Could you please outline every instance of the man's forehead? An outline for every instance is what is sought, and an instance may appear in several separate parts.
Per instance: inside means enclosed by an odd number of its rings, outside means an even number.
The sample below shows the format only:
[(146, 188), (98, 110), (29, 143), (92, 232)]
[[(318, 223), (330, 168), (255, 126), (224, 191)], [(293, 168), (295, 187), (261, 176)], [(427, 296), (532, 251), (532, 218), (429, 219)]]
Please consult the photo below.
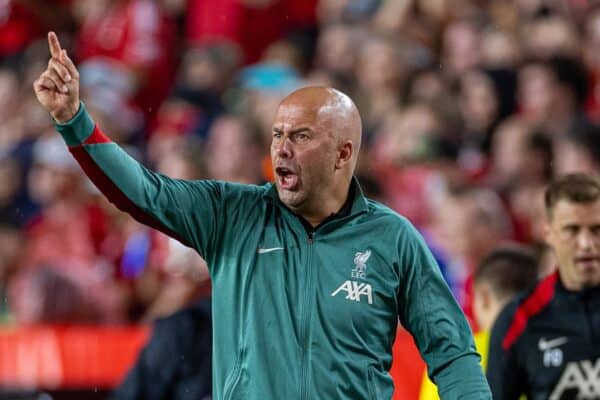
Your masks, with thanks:
[(286, 103), (283, 103), (278, 107), (275, 119), (274, 125), (285, 125), (301, 123), (313, 123), (317, 121), (319, 117), (321, 107), (314, 105), (305, 105), (295, 102), (290, 102)]
[(557, 202), (552, 211), (553, 219), (563, 221), (571, 221), (586, 225), (600, 223), (600, 200), (589, 202), (574, 202), (562, 199)]

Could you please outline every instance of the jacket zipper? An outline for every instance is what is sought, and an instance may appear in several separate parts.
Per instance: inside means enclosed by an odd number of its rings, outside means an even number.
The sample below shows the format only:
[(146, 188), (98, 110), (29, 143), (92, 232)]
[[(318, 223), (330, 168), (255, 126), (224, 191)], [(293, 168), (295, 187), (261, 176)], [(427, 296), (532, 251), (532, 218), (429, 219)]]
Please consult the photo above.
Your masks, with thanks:
[(302, 351), (300, 368), (300, 399), (304, 400), (309, 398), (308, 389), (308, 380), (309, 376), (308, 371), (308, 356), (310, 343), (309, 336), (309, 312), (312, 295), (311, 297), (312, 287), (312, 259), (314, 236), (314, 232), (309, 232), (308, 237), (308, 255), (306, 272), (305, 276), (306, 280), (306, 288), (304, 294), (304, 298), (302, 303), (303, 307), (301, 311), (301, 332), (300, 336), (302, 345)]
[(588, 292), (582, 296), (584, 305), (584, 312), (586, 323), (587, 324), (590, 343), (595, 343), (596, 333), (594, 327), (594, 323), (593, 316), (590, 303), (591, 301), (591, 297)]

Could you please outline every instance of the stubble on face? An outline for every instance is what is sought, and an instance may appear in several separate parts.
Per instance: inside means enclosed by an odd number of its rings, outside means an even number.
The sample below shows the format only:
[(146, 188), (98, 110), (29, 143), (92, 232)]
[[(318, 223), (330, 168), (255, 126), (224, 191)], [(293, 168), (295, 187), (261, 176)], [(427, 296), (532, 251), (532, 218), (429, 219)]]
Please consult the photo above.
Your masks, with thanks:
[(361, 140), (361, 121), (357, 108), (349, 97), (334, 89), (322, 87), (308, 87), (297, 90), (284, 99), (278, 108), (273, 128), (273, 138), (271, 153), (277, 188), (281, 200), (296, 213), (312, 221), (317, 222), (338, 211), (346, 200)]
[[(293, 104), (284, 104), (279, 108), (274, 125), (274, 131), (282, 135), (282, 139), (274, 139), (271, 148), (271, 155), (276, 178), (276, 184), (280, 198), (287, 206), (294, 210), (301, 209), (305, 206), (309, 206), (318, 196), (320, 191), (325, 190), (331, 182), (335, 163), (335, 137), (330, 127), (329, 120), (324, 117), (318, 108), (303, 107)], [(287, 141), (282, 145), (281, 140)]]
[(555, 252), (562, 281), (567, 289), (574, 290), (582, 290), (589, 287), (600, 286), (600, 201), (589, 203), (573, 203), (562, 199), (554, 207), (548, 226), (547, 240)]

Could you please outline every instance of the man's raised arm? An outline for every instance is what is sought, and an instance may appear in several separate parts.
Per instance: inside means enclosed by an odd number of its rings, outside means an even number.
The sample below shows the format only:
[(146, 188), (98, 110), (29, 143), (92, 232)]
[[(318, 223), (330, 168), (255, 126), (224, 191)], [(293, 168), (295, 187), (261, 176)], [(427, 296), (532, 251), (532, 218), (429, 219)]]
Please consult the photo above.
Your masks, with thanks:
[(51, 57), (47, 68), (34, 83), (34, 89), (39, 102), (49, 112), (56, 122), (56, 128), (62, 135), (71, 152), (87, 175), (109, 200), (123, 211), (127, 212), (139, 221), (162, 231), (197, 249), (205, 255), (210, 237), (213, 236), (220, 207), (219, 185), (209, 181), (187, 181), (171, 179), (151, 171), (145, 168), (109, 139), (91, 119), (79, 97), (79, 74), (74, 64), (60, 44), (55, 33), (51, 31), (48, 36)]

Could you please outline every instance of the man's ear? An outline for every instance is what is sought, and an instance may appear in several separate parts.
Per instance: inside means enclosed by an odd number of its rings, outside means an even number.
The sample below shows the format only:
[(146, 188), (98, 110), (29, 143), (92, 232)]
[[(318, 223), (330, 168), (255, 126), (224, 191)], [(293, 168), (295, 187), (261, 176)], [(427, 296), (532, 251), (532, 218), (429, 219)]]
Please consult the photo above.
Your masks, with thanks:
[(338, 149), (335, 167), (337, 169), (341, 169), (352, 160), (352, 156), (354, 150), (352, 141), (348, 140), (340, 145)]

